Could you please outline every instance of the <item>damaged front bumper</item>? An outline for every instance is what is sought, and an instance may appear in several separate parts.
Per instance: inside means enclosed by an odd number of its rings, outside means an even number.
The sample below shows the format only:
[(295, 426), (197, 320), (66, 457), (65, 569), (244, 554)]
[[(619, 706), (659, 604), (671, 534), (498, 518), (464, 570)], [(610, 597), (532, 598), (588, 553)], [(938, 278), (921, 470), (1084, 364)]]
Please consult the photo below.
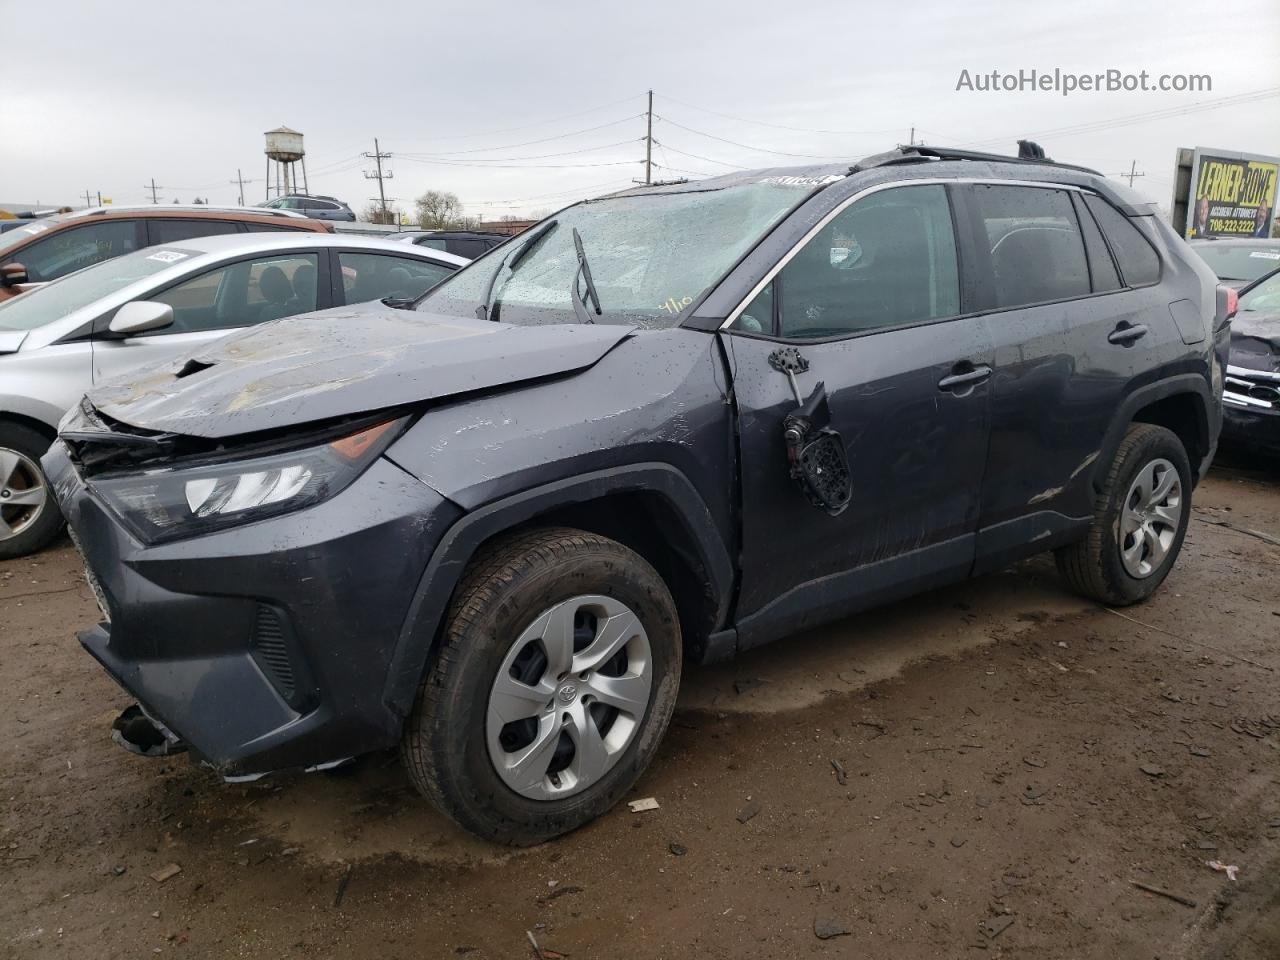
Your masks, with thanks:
[[(146, 546), (133, 536), (80, 477), (62, 442), (56, 442), (43, 463), (104, 607), (104, 622), (79, 636), (82, 645), (140, 705), (140, 712), (124, 723), (144, 745), (151, 740), (140, 721), (149, 721), (167, 745), (150, 744), (169, 753), (180, 743), (226, 778), (244, 778), (284, 768), (324, 766), (358, 754), (393, 746), (399, 739), (404, 718), (383, 701), (388, 669), (424, 569), (441, 535), (461, 515), (458, 507), (384, 458), (377, 460), (343, 492), (313, 507), (190, 539)], [(137, 753), (137, 745), (118, 727), (114, 733)]]

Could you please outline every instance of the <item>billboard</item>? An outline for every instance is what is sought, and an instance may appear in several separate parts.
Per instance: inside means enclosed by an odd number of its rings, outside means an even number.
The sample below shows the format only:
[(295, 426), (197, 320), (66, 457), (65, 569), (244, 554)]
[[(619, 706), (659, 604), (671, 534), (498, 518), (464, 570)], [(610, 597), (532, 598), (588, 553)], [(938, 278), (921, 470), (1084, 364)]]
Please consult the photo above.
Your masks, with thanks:
[(1204, 237), (1271, 237), (1280, 176), (1280, 158), (1208, 148), (1196, 147), (1192, 155), (1184, 234), (1187, 238)]

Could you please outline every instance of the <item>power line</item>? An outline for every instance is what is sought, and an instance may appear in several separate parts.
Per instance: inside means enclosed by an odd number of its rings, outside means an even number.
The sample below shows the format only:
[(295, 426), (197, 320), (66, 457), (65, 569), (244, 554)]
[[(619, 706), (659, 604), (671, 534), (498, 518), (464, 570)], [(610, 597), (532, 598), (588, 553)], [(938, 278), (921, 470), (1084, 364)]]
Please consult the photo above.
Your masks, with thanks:
[(1063, 137), (1166, 119), (1203, 111), (1265, 100), (1280, 96), (1280, 87), (1271, 87), (1216, 99), (1200, 101), (1190, 104), (1165, 108), (1129, 115), (1029, 133), (1023, 132), (1013, 135), (970, 142), (975, 146), (1007, 142), (1018, 137), (1044, 138), (1049, 137)]
[(631, 166), (643, 161), (615, 161), (561, 164), (527, 164), (495, 162), (491, 163), (445, 159), (428, 159), (400, 154), (399, 159), (419, 164), (486, 168), (491, 169), (571, 169), (616, 166)]
[(645, 115), (641, 113), (605, 123), (575, 131), (523, 142), (456, 151), (442, 151), (433, 153), (434, 156), (454, 157), (541, 144), (592, 132), (625, 123)]
[(467, 134), (459, 134), (434, 138), (438, 140), (451, 140), (481, 137), (516, 131), (546, 124), (574, 118), (628, 102), (644, 95), (645, 94), (634, 94), (624, 98), (581, 111), (511, 127)]
[(742, 143), (691, 128), (659, 114), (658, 119), (691, 133), (744, 149), (781, 156), (809, 159), (830, 160), (846, 159), (846, 156), (826, 155), (815, 155), (774, 150)]
[(809, 128), (775, 123), (725, 113), (698, 106), (663, 93), (664, 99), (688, 108), (713, 115), (741, 122), (795, 132), (840, 135), (877, 135), (896, 132), (901, 128), (891, 128), (879, 130), (841, 130)]
[(659, 141), (655, 141), (655, 145), (665, 150), (687, 157), (717, 164), (740, 170), (746, 170), (751, 168), (696, 154), (681, 150), (663, 142)]
[[(631, 139), (613, 143), (588, 147), (576, 150), (512, 157), (486, 158), (472, 158), (472, 162), (479, 163), (493, 163), (551, 158), (578, 155), (585, 153), (628, 145), (638, 141)], [(448, 154), (400, 153), (401, 157), (427, 160), (432, 159), (452, 159)]]

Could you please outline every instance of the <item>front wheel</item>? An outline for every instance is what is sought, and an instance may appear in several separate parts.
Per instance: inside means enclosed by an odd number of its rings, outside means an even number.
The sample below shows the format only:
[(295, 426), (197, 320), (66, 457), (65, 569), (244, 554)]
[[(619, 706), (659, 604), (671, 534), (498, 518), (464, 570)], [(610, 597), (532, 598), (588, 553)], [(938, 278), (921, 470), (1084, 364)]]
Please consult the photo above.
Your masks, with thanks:
[(1189, 461), (1180, 439), (1167, 428), (1149, 424), (1132, 424), (1122, 440), (1095, 501), (1095, 516), (1084, 540), (1059, 549), (1055, 554), (1060, 572), (1071, 588), (1084, 595), (1110, 605), (1128, 605), (1144, 600), (1154, 592), (1169, 573), (1179, 553), (1189, 523), (1192, 485)]
[(536, 843), (575, 829), (607, 811), (632, 785), (651, 760), (673, 712), (681, 671), (681, 637), (676, 609), (665, 582), (643, 558), (617, 542), (583, 531), (558, 528), (529, 531), (488, 548), (468, 569), (451, 606), (441, 645), (421, 687), (402, 742), (402, 756), (414, 786), (463, 826), (484, 838), (515, 845)]
[(13, 423), (0, 423), (0, 559), (19, 557), (36, 552), (52, 540), (62, 529), (63, 519), (38, 461), (51, 444), (46, 437), (24, 425)]

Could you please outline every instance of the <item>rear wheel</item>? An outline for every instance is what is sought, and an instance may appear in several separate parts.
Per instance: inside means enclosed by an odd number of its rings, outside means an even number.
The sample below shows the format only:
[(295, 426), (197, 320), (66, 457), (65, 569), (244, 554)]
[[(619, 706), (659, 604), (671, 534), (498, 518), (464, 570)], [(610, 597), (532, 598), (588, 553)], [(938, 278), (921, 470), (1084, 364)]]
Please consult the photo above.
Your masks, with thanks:
[(39, 463), (40, 458), (48, 449), (50, 441), (40, 433), (20, 424), (0, 423), (0, 559), (19, 557), (39, 550), (54, 538), (62, 528), (62, 518)]
[(1095, 516), (1085, 539), (1055, 552), (1060, 573), (1074, 590), (1106, 604), (1127, 605), (1144, 600), (1154, 592), (1168, 574), (1178, 556), (1190, 517), (1191, 473), (1187, 454), (1179, 438), (1166, 428), (1149, 424), (1132, 424), (1122, 440), (1095, 501)]
[(402, 757), (417, 788), (464, 827), (488, 839), (518, 845), (536, 843), (575, 829), (609, 809), (632, 785), (650, 762), (674, 709), (681, 667), (681, 640), (675, 605), (664, 582), (646, 561), (616, 541), (582, 531), (560, 528), (526, 532), (485, 551), (465, 574), (452, 605), (440, 649), (421, 688), (402, 742)]

